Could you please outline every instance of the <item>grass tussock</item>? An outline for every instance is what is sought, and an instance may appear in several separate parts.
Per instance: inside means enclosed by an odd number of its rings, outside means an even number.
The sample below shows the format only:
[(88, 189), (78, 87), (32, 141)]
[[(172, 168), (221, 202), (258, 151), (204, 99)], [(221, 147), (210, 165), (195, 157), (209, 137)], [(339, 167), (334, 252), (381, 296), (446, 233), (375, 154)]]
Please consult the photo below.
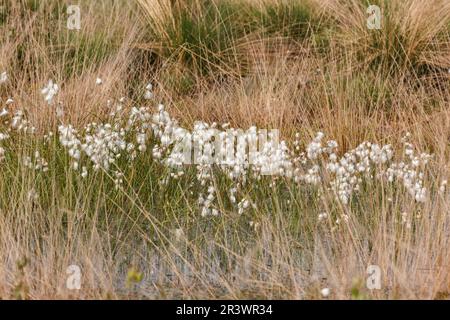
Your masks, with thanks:
[[(323, 288), (330, 288), (330, 299), (448, 299), (450, 292), (449, 220), (450, 114), (450, 7), (448, 1), (375, 1), (382, 13), (381, 30), (367, 29), (366, 1), (184, 0), (80, 1), (81, 30), (67, 30), (67, 1), (0, 1), (0, 278), (0, 299), (78, 298), (126, 299), (131, 298), (254, 298), (319, 299)], [(287, 146), (285, 158), (261, 162), (280, 165), (276, 175), (261, 175), (261, 166), (177, 165), (173, 133), (186, 132), (204, 137), (201, 128), (257, 128), (278, 129)], [(382, 289), (373, 291), (366, 287), (368, 265), (378, 265), (382, 272)], [(67, 288), (67, 267), (77, 264), (83, 273), (80, 291)], [(372, 153), (364, 158), (365, 142), (370, 141)], [(339, 147), (330, 152), (328, 142)], [(342, 170), (332, 170), (338, 163)]]
[[(150, 40), (141, 46), (156, 54), (168, 68), (167, 81), (179, 81), (180, 73), (187, 73), (185, 82), (197, 76), (207, 76), (216, 78), (231, 77), (237, 77), (250, 72), (250, 57), (247, 51), (257, 42), (271, 42), (282, 39), (294, 42), (302, 41), (318, 27), (312, 23), (314, 18), (312, 6), (307, 5), (307, 2), (287, 1), (267, 3), (247, 1), (202, 1), (198, 0), (178, 1), (147, 1), (143, 0), (138, 2), (144, 14), (144, 24), (148, 27)], [(179, 72), (172, 75), (174, 70), (179, 70)]]

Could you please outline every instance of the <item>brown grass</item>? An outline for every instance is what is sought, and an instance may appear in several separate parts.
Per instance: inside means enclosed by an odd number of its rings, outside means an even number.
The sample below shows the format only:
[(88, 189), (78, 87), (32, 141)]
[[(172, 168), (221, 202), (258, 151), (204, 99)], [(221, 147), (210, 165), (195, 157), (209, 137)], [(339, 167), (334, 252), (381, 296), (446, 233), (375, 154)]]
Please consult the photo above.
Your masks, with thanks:
[[(245, 56), (249, 70), (224, 70), (222, 77), (203, 76), (188, 68), (179, 57), (159, 57), (156, 44), (148, 40), (148, 27), (168, 39), (164, 25), (168, 21), (175, 24), (170, 1), (82, 1), (82, 30), (66, 31), (64, 11), (54, 8), (59, 1), (47, 1), (35, 11), (29, 10), (25, 1), (3, 1), (11, 11), (6, 22), (0, 25), (0, 71), (7, 70), (11, 80), (0, 89), (1, 105), (9, 96), (15, 100), (10, 109), (23, 108), (40, 131), (56, 130), (55, 110), (44, 103), (39, 91), (51, 77), (61, 86), (59, 97), (65, 108), (64, 121), (80, 126), (94, 120), (100, 121), (110, 110), (108, 100), (129, 96), (128, 105), (147, 104), (138, 97), (149, 80), (154, 83), (156, 96), (178, 120), (190, 126), (196, 120), (229, 122), (234, 126), (246, 128), (251, 125), (281, 129), (283, 136), (289, 139), (297, 132), (302, 132), (302, 141), (307, 141), (318, 131), (324, 132), (346, 150), (368, 140), (398, 145), (401, 137), (408, 131), (418, 149), (436, 154), (427, 181), (431, 189), (450, 174), (450, 71), (450, 3), (446, 1), (391, 1), (382, 7), (384, 13), (389, 13), (381, 30), (367, 30), (365, 8), (360, 1), (310, 1), (325, 29), (302, 40), (292, 41), (276, 34), (267, 39), (256, 33), (247, 36), (233, 52)], [(349, 225), (336, 231), (331, 226), (315, 224), (317, 210), (331, 202), (298, 205), (310, 233), (297, 240), (287, 229), (292, 222), (280, 206), (275, 212), (259, 212), (259, 229), (252, 245), (247, 248), (244, 235), (236, 235), (238, 247), (230, 247), (225, 236), (235, 221), (227, 216), (215, 236), (200, 233), (196, 239), (175, 239), (173, 230), (184, 223), (173, 213), (173, 222), (168, 226), (143, 205), (137, 194), (127, 194), (128, 204), (139, 212), (139, 219), (118, 205), (117, 212), (101, 214), (105, 195), (91, 198), (92, 188), (57, 190), (57, 184), (48, 185), (48, 192), (53, 194), (51, 210), (35, 206), (26, 196), (35, 176), (23, 176), (24, 182), (20, 188), (0, 183), (0, 297), (40, 299), (67, 298), (177, 298), (320, 298), (320, 289), (328, 285), (332, 290), (331, 298), (350, 299), (352, 289), (362, 291), (357, 298), (394, 299), (425, 299), (448, 298), (450, 294), (449, 197), (438, 196), (418, 210), (397, 192), (380, 187), (380, 197), (367, 194), (361, 202), (362, 210), (354, 210)], [(66, 290), (66, 267), (75, 262), (83, 266), (83, 291)], [(383, 290), (371, 291), (365, 289), (366, 267), (376, 263), (383, 271)], [(144, 273), (145, 284), (126, 286), (127, 272), (132, 265)], [(418, 220), (413, 233), (401, 226), (395, 213), (406, 211)], [(189, 90), (180, 90), (180, 84), (168, 81), (168, 77), (190, 80)], [(230, 265), (227, 272), (220, 270), (216, 249)], [(247, 0), (255, 6), (274, 1)], [(91, 201), (97, 201), (98, 211), (91, 212)], [(104, 79), (101, 87), (94, 86), (96, 77)], [(149, 224), (156, 230), (153, 236), (146, 231)], [(115, 219), (114, 227), (108, 224), (108, 219)], [(53, 10), (58, 18), (48, 17)], [(164, 243), (155, 245), (156, 238)], [(21, 267), (24, 256), (28, 261)]]

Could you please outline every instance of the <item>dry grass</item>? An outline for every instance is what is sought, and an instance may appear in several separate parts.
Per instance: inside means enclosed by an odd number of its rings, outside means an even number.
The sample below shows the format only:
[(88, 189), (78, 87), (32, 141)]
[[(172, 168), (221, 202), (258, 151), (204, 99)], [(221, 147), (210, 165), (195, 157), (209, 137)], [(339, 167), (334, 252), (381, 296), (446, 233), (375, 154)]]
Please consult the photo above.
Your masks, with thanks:
[[(365, 189), (352, 208), (337, 206), (329, 195), (322, 201), (309, 191), (291, 184), (278, 188), (256, 183), (243, 191), (263, 204), (243, 218), (230, 211), (213, 221), (202, 221), (190, 194), (190, 181), (161, 188), (158, 183), (168, 173), (147, 159), (129, 170), (125, 187), (115, 194), (107, 173), (98, 173), (82, 183), (76, 173), (64, 167), (67, 162), (55, 140), (48, 146), (24, 138), (14, 145), (7, 165), (0, 164), (0, 298), (52, 299), (57, 298), (274, 298), (295, 299), (320, 298), (320, 288), (331, 287), (331, 298), (420, 299), (448, 299), (450, 292), (449, 194), (438, 194), (439, 183), (450, 176), (450, 3), (446, 1), (380, 1), (383, 17), (382, 30), (367, 30), (364, 1), (306, 1), (308, 24), (289, 1), (261, 0), (233, 0), (231, 8), (242, 6), (242, 14), (231, 24), (221, 18), (220, 0), (212, 1), (217, 13), (207, 12), (203, 1), (140, 0), (136, 1), (81, 1), (82, 28), (79, 32), (66, 30), (65, 1), (40, 1), (36, 7), (29, 1), (1, 1), (8, 14), (0, 16), (0, 73), (7, 70), (10, 80), (0, 87), (1, 108), (10, 96), (14, 101), (9, 110), (23, 109), (41, 134), (55, 130), (59, 120), (80, 127), (91, 121), (103, 121), (112, 108), (108, 101), (128, 96), (127, 106), (150, 104), (140, 97), (148, 80), (153, 82), (157, 99), (182, 123), (190, 126), (196, 120), (228, 122), (235, 127), (279, 128), (288, 140), (301, 131), (303, 144), (321, 130), (338, 142), (344, 152), (367, 140), (399, 146), (401, 137), (409, 131), (418, 150), (435, 154), (425, 176), (431, 195), (429, 201), (419, 206), (403, 191), (381, 183)], [(19, 158), (41, 147), (54, 169), (46, 178), (21, 168)], [(54, 109), (44, 102), (39, 90), (52, 78), (62, 87), (58, 96), (66, 111), (63, 119), (57, 120)], [(366, 268), (375, 263), (384, 271), (382, 291), (365, 289)], [(82, 290), (73, 291), (66, 289), (66, 267), (72, 264), (83, 266)], [(316, 215), (324, 210), (350, 216), (350, 222), (337, 228), (332, 220), (319, 225)], [(263, 24), (257, 17), (271, 5), (277, 8), (270, 23)], [(415, 222), (411, 230), (399, 223), (403, 211)], [(35, 201), (27, 195), (30, 189), (40, 190), (42, 201)], [(131, 269), (143, 274), (144, 282), (135, 284)], [(180, 14), (186, 14), (192, 23), (188, 26), (180, 24)], [(249, 220), (260, 223), (257, 229), (248, 228)], [(243, 24), (250, 15), (256, 28)], [(102, 86), (94, 86), (97, 76), (103, 79)], [(285, 21), (272, 31), (273, 21)], [(176, 236), (175, 229), (183, 229), (184, 235)], [(280, 10), (285, 2), (290, 10)], [(210, 24), (194, 24), (205, 19)]]

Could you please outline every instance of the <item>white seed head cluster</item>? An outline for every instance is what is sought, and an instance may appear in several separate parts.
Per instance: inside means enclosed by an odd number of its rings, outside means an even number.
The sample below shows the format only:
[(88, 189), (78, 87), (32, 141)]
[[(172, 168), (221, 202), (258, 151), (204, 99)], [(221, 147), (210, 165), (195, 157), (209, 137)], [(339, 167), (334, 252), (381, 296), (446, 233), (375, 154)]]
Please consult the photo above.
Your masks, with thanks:
[(14, 115), (11, 122), (11, 127), (16, 130), (25, 133), (33, 134), (35, 131), (35, 127), (31, 125), (31, 123), (26, 119), (23, 111), (22, 110), (18, 110)]
[[(0, 161), (1, 163), (5, 158), (5, 150), (1, 145), (2, 144), (4, 140), (6, 140), (10, 137), (9, 134), (0, 132)], [(2, 118), (8, 115), (10, 113), (5, 109), (7, 108), (3, 108), (3, 109), (0, 113), (0, 118)], [(6, 72), (4, 72), (4, 77), (6, 77)], [(3, 73), (2, 76), (3, 78)]]
[(5, 71), (1, 73), (0, 76), (0, 84), (6, 83), (8, 79), (7, 72)]
[(444, 179), (445, 180), (442, 180), (439, 188), (439, 192), (442, 194), (445, 194), (447, 187), (448, 181)]
[(5, 150), (1, 145), (1, 143), (5, 140), (6, 140), (10, 137), (9, 134), (3, 133), (0, 132), (0, 161), (1, 163), (4, 159), (5, 161)]
[(4, 117), (8, 115), (9, 113), (7, 109), (5, 108), (3, 108), (0, 112), (0, 117)]
[[(335, 140), (324, 141), (325, 133), (319, 132), (302, 152), (298, 133), (291, 151), (287, 142), (279, 139), (277, 131), (260, 130), (254, 126), (245, 131), (226, 124), (196, 122), (191, 130), (181, 127), (160, 104), (153, 113), (149, 107), (133, 107), (126, 109), (122, 106), (126, 98), (121, 98), (118, 105), (109, 113), (110, 117), (105, 123), (93, 122), (78, 130), (70, 124), (59, 124), (58, 129), (59, 142), (68, 151), (73, 169), (81, 171), (81, 178), (87, 178), (90, 169), (111, 171), (116, 188), (120, 188), (125, 178), (119, 166), (119, 158), (129, 165), (140, 154), (166, 167), (170, 173), (160, 182), (166, 185), (170, 179), (180, 179), (189, 167), (196, 171), (196, 180), (199, 185), (198, 200), (201, 216), (216, 216), (221, 214), (215, 182), (215, 172), (222, 172), (233, 182), (228, 191), (229, 201), (239, 214), (244, 214), (252, 203), (251, 199), (239, 193), (241, 189), (251, 178), (262, 179), (267, 175), (271, 176), (270, 186), (274, 186), (280, 181), (291, 180), (298, 184), (311, 185), (318, 190), (320, 197), (328, 190), (341, 205), (350, 205), (353, 197), (359, 192), (365, 181), (383, 180), (392, 183), (398, 183), (418, 202), (427, 201), (427, 190), (425, 186), (425, 168), (432, 156), (425, 153), (417, 154), (406, 136), (404, 140), (404, 152), (399, 161), (394, 161), (394, 151), (391, 145), (379, 145), (368, 141), (343, 154), (338, 153), (338, 144)], [(11, 118), (11, 129), (26, 133), (34, 133), (35, 129), (26, 118), (23, 111), (19, 110)], [(24, 166), (37, 170), (48, 171), (47, 163), (37, 151), (33, 157), (25, 157)], [(50, 80), (42, 92), (49, 105), (58, 91), (58, 86)], [(154, 97), (150, 83), (146, 88), (146, 99)], [(5, 158), (5, 149), (0, 145), (0, 160)], [(443, 181), (439, 189), (445, 193), (447, 183)], [(0, 133), (0, 143), (10, 135)], [(319, 222), (329, 217), (325, 214), (319, 214)], [(5, 118), (9, 113), (5, 108), (0, 115)], [(349, 218), (341, 217), (345, 222)]]
[(39, 151), (35, 151), (34, 155), (33, 157), (27, 156), (24, 157), (23, 161), (23, 165), (28, 168), (34, 170), (38, 171), (47, 172), (48, 170), (48, 164), (46, 160), (40, 155)]
[(206, 198), (201, 194), (199, 195), (198, 202), (201, 208), (201, 215), (202, 217), (211, 216), (217, 216), (219, 215), (219, 211), (215, 208), (213, 207), (213, 203), (215, 199), (215, 195), (216, 191), (213, 185), (210, 185), (207, 189), (207, 193)]
[(54, 81), (50, 79), (48, 83), (41, 91), (41, 93), (44, 97), (44, 99), (49, 105), (52, 104), (54, 96), (56, 95), (59, 90), (59, 88), (57, 84), (53, 82)]
[(423, 170), (432, 157), (432, 155), (425, 153), (423, 153), (416, 155), (412, 144), (408, 142), (409, 134), (408, 134), (403, 138), (405, 161), (393, 163), (389, 166), (387, 170), (381, 172), (381, 175), (384, 175), (388, 181), (392, 183), (399, 180), (412, 197), (418, 202), (426, 202), (427, 190), (424, 186), (424, 176), (425, 174)]
[(356, 148), (346, 153), (339, 159), (337, 157), (334, 153), (331, 153), (327, 167), (328, 171), (334, 175), (335, 179), (330, 183), (333, 190), (343, 204), (348, 204), (354, 191), (359, 191), (363, 178), (372, 178), (371, 174), (374, 169), (390, 160), (393, 156), (392, 147), (389, 145), (381, 146), (368, 142), (362, 143)]
[(153, 98), (153, 91), (152, 93), (153, 86), (150, 82), (149, 85), (148, 83), (145, 89), (144, 98), (144, 99), (149, 100)]
[(77, 169), (78, 165), (81, 155), (81, 143), (77, 136), (77, 130), (70, 125), (65, 126), (61, 124), (58, 128), (59, 136), (59, 140), (62, 146), (64, 146), (68, 151), (69, 155), (73, 160), (72, 164), (75, 169)]
[(127, 149), (127, 143), (125, 139), (125, 129), (117, 127), (119, 125), (103, 124), (92, 123), (87, 126), (83, 143), (81, 144), (81, 148), (94, 164), (94, 170), (97, 170), (101, 168), (108, 170), (112, 163), (121, 156), (121, 152)]
[[(364, 179), (385, 179), (390, 182), (399, 181), (418, 203), (425, 201), (427, 192), (423, 184), (424, 173), (420, 170), (432, 157), (425, 153), (415, 156), (410, 143), (405, 143), (406, 161), (393, 162), (394, 151), (391, 145), (380, 145), (369, 142), (364, 142), (341, 156), (337, 154), (338, 144), (333, 140), (323, 142), (324, 136), (320, 131), (304, 151), (295, 156), (300, 149), (299, 143), (295, 143), (295, 151), (289, 150), (286, 142), (268, 138), (259, 150), (249, 148), (258, 137), (258, 131), (255, 126), (246, 131), (227, 127), (226, 131), (218, 130), (217, 124), (210, 125), (203, 122), (196, 122), (192, 131), (180, 127), (177, 121), (172, 119), (163, 106), (159, 105), (158, 110), (152, 116), (147, 108), (132, 108), (124, 130), (117, 124), (91, 124), (87, 126), (86, 133), (81, 143), (81, 150), (93, 161), (95, 170), (101, 168), (108, 170), (111, 164), (125, 151), (135, 157), (135, 144), (140, 152), (145, 152), (149, 146), (154, 160), (162, 163), (175, 171), (170, 173), (170, 178), (180, 178), (184, 173), (186, 164), (191, 164), (193, 157), (199, 183), (206, 189), (206, 196), (200, 193), (201, 212), (203, 216), (214, 215), (213, 204), (215, 198), (212, 185), (212, 177), (213, 167), (221, 170), (237, 183), (245, 183), (250, 175), (259, 179), (264, 175), (283, 176), (294, 181), (318, 186), (322, 190), (326, 187), (335, 194), (337, 200), (344, 205), (349, 204), (355, 192), (359, 192)], [(80, 141), (69, 126), (59, 132), (61, 143), (69, 148), (69, 152), (73, 158), (79, 157)], [(237, 202), (237, 191), (233, 189), (230, 192), (230, 203), (237, 203), (238, 212), (244, 212), (243, 201)], [(127, 132), (134, 132), (135, 141), (127, 141)]]
[(244, 198), (238, 204), (238, 211), (239, 215), (241, 215), (248, 209), (250, 205), (250, 201), (248, 199)]

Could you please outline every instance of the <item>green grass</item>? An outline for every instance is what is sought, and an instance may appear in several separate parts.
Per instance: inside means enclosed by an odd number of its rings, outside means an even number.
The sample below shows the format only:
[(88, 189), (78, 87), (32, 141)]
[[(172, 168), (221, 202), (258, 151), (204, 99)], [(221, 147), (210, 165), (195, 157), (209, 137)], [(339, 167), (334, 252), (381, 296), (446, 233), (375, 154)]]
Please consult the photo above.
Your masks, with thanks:
[(310, 4), (306, 1), (287, 1), (276, 4), (271, 3), (260, 9), (254, 9), (253, 15), (255, 20), (254, 25), (254, 30), (262, 30), (263, 34), (269, 37), (277, 35), (288, 38), (292, 41), (302, 41), (311, 35), (313, 31), (318, 32), (321, 26)]
[[(314, 18), (313, 11), (305, 1), (291, 1), (272, 4), (261, 8), (248, 4), (225, 0), (213, 1), (202, 1), (190, 0), (184, 5), (177, 3), (172, 7), (173, 21), (165, 21), (161, 27), (157, 22), (148, 17), (148, 42), (165, 62), (172, 61), (181, 64), (183, 69), (196, 75), (220, 77), (226, 75), (242, 75), (249, 71), (249, 64), (246, 46), (250, 46), (252, 41), (264, 41), (272, 38), (283, 37), (292, 42), (301, 41), (308, 37), (318, 25), (312, 26), (311, 22)], [(200, 2), (200, 7), (195, 5)]]
[[(14, 41), (12, 56), (4, 59), (9, 79), (0, 90), (2, 102), (11, 96), (16, 102), (7, 107), (11, 114), (19, 107), (33, 120), (43, 114), (51, 115), (33, 136), (10, 131), (9, 115), (1, 119), (0, 133), (10, 133), (11, 138), (0, 142), (6, 157), (0, 164), (0, 280), (0, 298), (221, 298), (320, 298), (320, 289), (327, 286), (335, 298), (429, 298), (446, 296), (445, 287), (437, 293), (430, 289), (446, 283), (448, 259), (448, 194), (439, 193), (439, 183), (447, 177), (446, 110), (448, 80), (437, 78), (438, 89), (410, 80), (436, 74), (443, 67), (425, 63), (420, 55), (430, 48), (442, 54), (437, 42), (405, 50), (414, 39), (399, 31), (398, 17), (388, 14), (384, 30), (353, 35), (349, 30), (362, 30), (321, 15), (310, 1), (274, 1), (262, 7), (226, 0), (203, 1), (199, 0), (173, 1), (173, 22), (160, 24), (147, 16), (144, 24), (124, 8), (125, 1), (111, 8), (107, 0), (88, 5), (82, 30), (70, 32), (65, 29), (65, 8), (61, 1), (52, 1), (49, 7), (34, 4), (21, 10), (15, 18), (0, 13), (0, 28), (10, 30)], [(239, 114), (231, 126), (245, 126), (247, 121), (271, 121), (270, 115), (261, 120), (245, 111), (262, 109), (270, 113), (286, 112), (278, 104), (290, 107), (278, 128), (302, 133), (301, 147), (310, 142), (309, 133), (320, 130), (339, 141), (340, 154), (366, 140), (396, 144), (406, 130), (412, 131), (421, 153), (432, 149), (436, 156), (425, 170), (424, 184), (430, 195), (426, 203), (416, 203), (401, 184), (390, 184), (383, 180), (364, 178), (359, 192), (353, 193), (347, 207), (338, 201), (328, 183), (333, 177), (323, 176), (324, 184), (315, 185), (272, 176), (256, 178), (249, 174), (245, 182), (235, 182), (216, 166), (212, 171), (212, 180), (217, 192), (214, 205), (222, 214), (202, 218), (198, 197), (207, 190), (197, 179), (195, 166), (185, 166), (183, 177), (170, 179), (171, 170), (151, 156), (153, 140), (147, 146), (147, 151), (130, 161), (126, 152), (107, 170), (94, 171), (91, 161), (84, 155), (78, 172), (71, 167), (71, 159), (55, 135), (45, 143), (42, 135), (47, 123), (67, 122), (72, 114), (86, 113), (86, 121), (109, 121), (102, 117), (109, 109), (96, 109), (99, 104), (125, 96), (124, 108), (164, 101), (180, 122), (187, 125), (204, 115), (181, 108), (200, 109), (219, 123), (225, 120), (213, 109), (222, 105)], [(45, 105), (37, 86), (51, 78), (57, 80), (61, 90), (55, 100), (61, 99), (68, 114), (66, 118), (54, 119), (53, 105)], [(395, 279), (378, 292), (368, 292), (358, 280), (366, 277), (365, 268), (371, 264), (380, 264)], [(83, 271), (83, 290), (73, 294), (65, 289), (66, 266), (79, 263)], [(23, 157), (33, 155), (36, 150), (49, 162), (49, 172), (40, 172), (23, 166)], [(230, 187), (238, 187), (238, 202), (246, 197), (253, 204), (241, 215), (229, 197)], [(142, 91), (149, 78), (155, 87), (155, 101), (143, 101)], [(262, 61), (250, 51), (262, 44), (275, 61)], [(85, 81), (94, 81), (96, 76), (103, 77), (104, 84), (86, 90)], [(420, 270), (424, 267), (436, 269), (429, 281), (424, 281)], [(32, 15), (46, 17), (33, 22), (30, 33), (22, 33)], [(145, 43), (131, 31), (135, 23), (145, 32)], [(116, 188), (114, 170), (123, 173), (123, 184)], [(117, 65), (127, 70), (124, 78), (120, 72), (107, 73)], [(405, 212), (411, 220), (411, 229), (401, 222)], [(181, 97), (173, 96), (162, 83), (181, 93)], [(88, 166), (88, 177), (81, 178), (82, 165)], [(284, 48), (302, 49), (285, 56)], [(123, 8), (130, 16), (114, 15)], [(318, 221), (321, 212), (329, 214), (324, 221)], [(35, 200), (28, 196), (32, 189), (38, 196)], [(255, 85), (249, 88), (243, 83), (254, 80)], [(445, 29), (435, 39), (444, 39)], [(112, 77), (122, 82), (110, 85)], [(343, 222), (344, 214), (349, 216), (349, 224)], [(126, 140), (135, 141), (134, 131)], [(78, 98), (84, 104), (79, 111)]]

